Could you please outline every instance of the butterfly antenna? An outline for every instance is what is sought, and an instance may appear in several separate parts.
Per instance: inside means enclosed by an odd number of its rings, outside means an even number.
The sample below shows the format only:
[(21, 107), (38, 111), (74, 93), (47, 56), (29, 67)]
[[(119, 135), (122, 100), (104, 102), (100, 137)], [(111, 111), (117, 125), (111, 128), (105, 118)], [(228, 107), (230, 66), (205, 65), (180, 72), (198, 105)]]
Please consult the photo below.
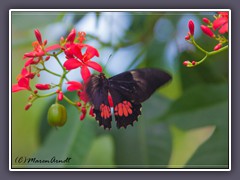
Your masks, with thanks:
[(112, 55), (111, 53), (106, 63), (103, 68), (103, 73), (108, 63), (112, 56)]

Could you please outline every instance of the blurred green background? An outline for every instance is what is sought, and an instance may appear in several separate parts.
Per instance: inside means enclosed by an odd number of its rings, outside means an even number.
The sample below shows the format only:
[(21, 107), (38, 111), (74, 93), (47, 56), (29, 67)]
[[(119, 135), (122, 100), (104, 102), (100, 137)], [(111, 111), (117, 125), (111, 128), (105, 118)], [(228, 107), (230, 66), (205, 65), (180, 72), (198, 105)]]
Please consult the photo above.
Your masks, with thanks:
[[(104, 66), (106, 65), (105, 72), (108, 77), (130, 69), (145, 67), (156, 67), (169, 72), (173, 77), (172, 81), (160, 89), (149, 99), (143, 103), (142, 115), (132, 128), (118, 129), (114, 127), (109, 131), (99, 127), (97, 122), (89, 116), (82, 121), (78, 120), (80, 115), (75, 108), (63, 102), (68, 112), (68, 121), (64, 127), (56, 129), (49, 126), (47, 122), (47, 110), (54, 101), (54, 97), (36, 100), (28, 112), (24, 110), (29, 94), (26, 90), (12, 94), (12, 168), (19, 168), (228, 168), (229, 163), (228, 140), (229, 131), (228, 106), (228, 89), (229, 85), (228, 74), (228, 52), (223, 52), (209, 58), (206, 62), (194, 68), (186, 68), (181, 64), (186, 60), (200, 60), (204, 55), (184, 40), (188, 30), (187, 23), (191, 18), (195, 23), (195, 40), (207, 50), (211, 51), (217, 42), (207, 37), (200, 32), (201, 18), (206, 17), (212, 20), (214, 12), (12, 12), (12, 84), (16, 83), (16, 77), (20, 72), (24, 64), (23, 54), (32, 50), (31, 44), (35, 39), (33, 31), (38, 28), (41, 32), (43, 39), (47, 39), (49, 45), (58, 43), (61, 36), (66, 36), (73, 27), (78, 31), (84, 31), (88, 34), (86, 43), (98, 48), (101, 58), (94, 59)], [(36, 163), (22, 164), (15, 161), (19, 157), (33, 157), (43, 160), (54, 158), (61, 160), (71, 157), (70, 163), (62, 164), (52, 164)], [(45, 74), (41, 74), (40, 78), (35, 78), (32, 84), (43, 82), (56, 81)], [(79, 70), (67, 77), (71, 79), (80, 80)], [(57, 70), (53, 63), (50, 58), (48, 67)], [(72, 94), (67, 95), (72, 99), (78, 98)], [(112, 55), (109, 62), (105, 65), (110, 55)], [(64, 63), (64, 55), (60, 59)]]

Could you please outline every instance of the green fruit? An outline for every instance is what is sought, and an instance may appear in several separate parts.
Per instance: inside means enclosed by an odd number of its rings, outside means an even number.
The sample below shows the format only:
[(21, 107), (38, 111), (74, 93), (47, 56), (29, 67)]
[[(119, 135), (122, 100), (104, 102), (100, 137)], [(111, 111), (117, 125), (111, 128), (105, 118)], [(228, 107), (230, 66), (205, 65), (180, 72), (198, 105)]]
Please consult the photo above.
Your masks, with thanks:
[(67, 113), (66, 109), (63, 105), (59, 104), (55, 104), (51, 105), (51, 106), (48, 111), (48, 121), (49, 125), (54, 126), (60, 126), (60, 127), (64, 125), (66, 123), (67, 117)]

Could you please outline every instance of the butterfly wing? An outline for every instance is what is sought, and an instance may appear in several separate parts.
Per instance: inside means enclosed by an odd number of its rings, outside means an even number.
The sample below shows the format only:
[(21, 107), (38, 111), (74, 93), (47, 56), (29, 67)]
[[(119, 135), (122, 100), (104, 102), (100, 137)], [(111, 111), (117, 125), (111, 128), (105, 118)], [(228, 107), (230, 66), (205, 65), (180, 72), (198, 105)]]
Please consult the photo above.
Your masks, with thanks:
[(152, 95), (155, 90), (170, 80), (171, 76), (165, 72), (158, 69), (150, 68), (144, 68), (146, 69), (141, 69), (129, 71), (116, 75), (109, 79), (109, 90), (113, 100), (114, 106), (114, 113), (118, 128), (122, 127), (126, 128), (129, 124), (133, 125), (133, 122), (138, 120), (138, 117), (141, 113), (141, 103), (147, 99)]
[(91, 77), (86, 85), (86, 92), (88, 96), (89, 100), (93, 105), (93, 111), (96, 117), (95, 118), (98, 122), (99, 120), (99, 125), (104, 127), (104, 129), (109, 128), (110, 130), (111, 126), (112, 117), (111, 114), (111, 109), (108, 100), (108, 90), (106, 87), (106, 83), (107, 79), (101, 79), (101, 77), (96, 75), (91, 76)]
[(167, 73), (161, 70), (153, 68), (142, 68), (144, 69), (140, 69), (128, 71), (109, 78), (109, 84), (110, 88), (115, 90), (119, 92), (119, 93), (127, 98), (137, 102), (142, 102), (149, 98), (154, 92), (158, 88), (166, 83), (170, 80), (171, 80), (171, 76)]

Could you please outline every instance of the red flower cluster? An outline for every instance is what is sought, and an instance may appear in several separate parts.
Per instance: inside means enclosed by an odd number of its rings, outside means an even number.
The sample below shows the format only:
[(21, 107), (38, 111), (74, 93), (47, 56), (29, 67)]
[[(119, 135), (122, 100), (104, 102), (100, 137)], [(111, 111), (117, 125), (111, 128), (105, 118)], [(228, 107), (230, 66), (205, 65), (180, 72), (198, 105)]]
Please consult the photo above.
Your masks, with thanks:
[[(76, 33), (75, 29), (73, 29), (67, 38), (67, 44), (66, 42), (64, 51), (66, 55), (67, 60), (64, 64), (64, 67), (68, 70), (70, 70), (75, 69), (80, 67), (81, 71), (81, 75), (83, 79), (84, 82), (86, 82), (90, 76), (91, 74), (88, 68), (89, 67), (99, 72), (102, 72), (102, 67), (97, 63), (93, 61), (90, 60), (95, 56), (99, 57), (99, 54), (97, 50), (93, 47), (89, 45), (83, 43), (86, 34), (82, 32), (78, 33), (79, 37), (78, 36), (79, 42), (75, 44), (74, 40), (76, 35)], [(84, 49), (86, 51), (83, 53)]]
[[(228, 41), (223, 35), (223, 34), (228, 32), (228, 12), (217, 12), (219, 13), (215, 16), (215, 19), (212, 23), (209, 19), (205, 17), (201, 20), (207, 25), (201, 25), (200, 27), (203, 33), (208, 36), (218, 41), (218, 42), (213, 49), (215, 51), (217, 51), (223, 48), (223, 44), (227, 43)], [(196, 42), (194, 38), (194, 27), (195, 29), (194, 22), (191, 20), (189, 20), (188, 25), (189, 31), (185, 37), (185, 41), (186, 40), (197, 47), (198, 49), (207, 54), (208, 54), (207, 51), (200, 47)], [(204, 58), (201, 62), (191, 61), (193, 62), (188, 61), (184, 61), (183, 64), (184, 65), (188, 67), (192, 67), (199, 64), (205, 60)], [(225, 48), (227, 47), (226, 45)]]
[[(95, 57), (99, 57), (99, 53), (94, 47), (84, 43), (86, 39), (86, 32), (78, 32), (77, 34), (75, 29), (72, 29), (66, 38), (62, 37), (60, 38), (60, 42), (61, 43), (46, 47), (47, 43), (47, 40), (42, 41), (42, 36), (39, 30), (35, 29), (34, 32), (36, 39), (32, 44), (33, 48), (33, 51), (24, 54), (23, 59), (26, 59), (24, 66), (21, 72), (17, 77), (17, 83), (12, 85), (12, 92), (17, 92), (23, 90), (27, 90), (31, 93), (29, 97), (27, 105), (25, 106), (25, 110), (27, 110), (31, 107), (33, 102), (38, 98), (42, 97), (46, 97), (54, 95), (56, 96), (57, 101), (61, 101), (64, 99), (72, 105), (78, 108), (81, 113), (80, 120), (82, 120), (85, 118), (88, 108), (90, 108), (89, 113), (92, 116), (94, 116), (93, 109), (88, 104), (88, 98), (84, 89), (84, 84), (74, 81), (70, 81), (66, 76), (68, 72), (75, 69), (80, 68), (80, 73), (84, 83), (86, 83), (91, 74), (89, 67), (99, 72), (102, 72), (102, 67), (97, 63), (91, 60)], [(30, 80), (34, 78), (36, 74), (39, 77), (41, 71), (45, 71), (53, 75), (60, 77), (60, 80), (58, 84), (35, 84), (35, 90), (30, 87)], [(46, 67), (44, 63), (50, 59), (50, 57), (55, 58), (63, 70), (63, 74), (59, 74), (51, 71)], [(64, 94), (62, 90), (64, 84), (64, 80), (68, 81), (67, 82), (67, 90), (71, 92), (72, 91), (76, 91), (79, 97), (78, 103), (73, 102), (69, 99)], [(62, 65), (57, 56), (62, 53), (66, 54), (65, 55), (66, 59)], [(38, 94), (38, 90), (44, 91), (54, 89), (52, 88), (57, 88), (50, 93), (42, 95)], [(58, 52), (50, 53), (54, 50)], [(31, 72), (33, 68), (35, 71)]]

